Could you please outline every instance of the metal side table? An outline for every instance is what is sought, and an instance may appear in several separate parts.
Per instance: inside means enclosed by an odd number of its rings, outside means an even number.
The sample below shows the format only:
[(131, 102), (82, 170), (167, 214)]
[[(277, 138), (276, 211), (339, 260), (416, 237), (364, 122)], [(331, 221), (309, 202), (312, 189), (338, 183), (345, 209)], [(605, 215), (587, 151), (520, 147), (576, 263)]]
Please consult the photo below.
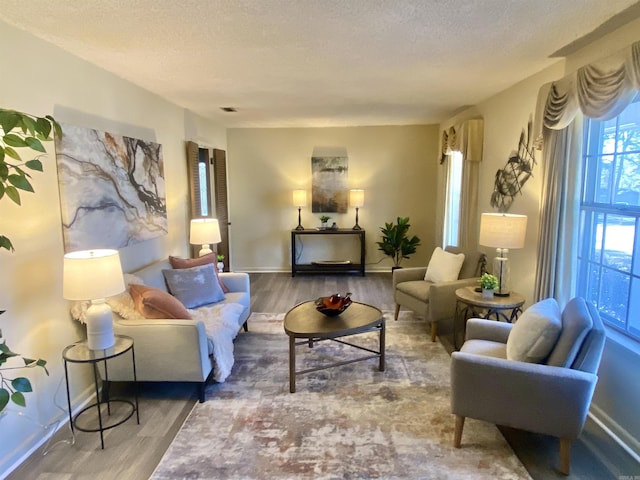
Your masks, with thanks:
[[(104, 440), (103, 435), (104, 431), (123, 424), (136, 413), (136, 421), (140, 424), (138, 398), (138, 389), (136, 372), (134, 342), (132, 338), (124, 335), (116, 335), (114, 346), (101, 350), (89, 350), (86, 341), (80, 342), (67, 346), (62, 353), (64, 364), (70, 425), (73, 434), (77, 430), (87, 432), (100, 432), (101, 448), (104, 449)], [(108, 360), (122, 355), (131, 351), (131, 358), (135, 395), (135, 401), (108, 398), (104, 400), (100, 399), (98, 365), (101, 361), (105, 374), (104, 380), (108, 383)], [(74, 416), (72, 415), (68, 363), (83, 364), (92, 364), (96, 401), (85, 407)], [(94, 410), (97, 414), (98, 426), (83, 426), (79, 424), (79, 419)], [(112, 415), (112, 403), (118, 405), (117, 411)]]

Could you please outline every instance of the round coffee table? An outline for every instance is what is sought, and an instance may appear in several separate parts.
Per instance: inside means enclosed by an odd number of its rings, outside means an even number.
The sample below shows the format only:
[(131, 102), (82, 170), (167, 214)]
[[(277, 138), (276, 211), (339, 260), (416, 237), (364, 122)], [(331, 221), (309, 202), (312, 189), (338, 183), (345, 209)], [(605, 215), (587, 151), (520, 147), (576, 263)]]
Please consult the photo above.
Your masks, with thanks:
[[(382, 313), (378, 308), (362, 303), (354, 302), (340, 315), (333, 317), (326, 316), (316, 310), (315, 302), (308, 301), (297, 305), (287, 312), (284, 319), (284, 329), (289, 337), (290, 387), (290, 392), (295, 393), (295, 376), (334, 367), (378, 357), (379, 361), (379, 371), (384, 371), (385, 365), (385, 319)], [(307, 345), (311, 349), (314, 343), (326, 340), (332, 340), (370, 353), (370, 355), (362, 356), (354, 359), (337, 362), (322, 366), (299, 371), (296, 371), (295, 347), (299, 345)], [(379, 331), (379, 350), (373, 350), (338, 339), (340, 338), (372, 331)], [(306, 340), (296, 342), (297, 338)]]
[(516, 320), (520, 313), (525, 302), (524, 296), (512, 290), (508, 296), (495, 296), (490, 299), (483, 298), (482, 292), (476, 292), (474, 287), (468, 286), (460, 288), (455, 291), (456, 299), (456, 312), (453, 325), (454, 335), (454, 348), (458, 349), (458, 336), (456, 331), (456, 327), (459, 322), (458, 319), (462, 317), (463, 326), (462, 331), (464, 340), (464, 333), (466, 330), (466, 321), (470, 318), (480, 318), (489, 319), (492, 317), (498, 321), (502, 320), (511, 323)]

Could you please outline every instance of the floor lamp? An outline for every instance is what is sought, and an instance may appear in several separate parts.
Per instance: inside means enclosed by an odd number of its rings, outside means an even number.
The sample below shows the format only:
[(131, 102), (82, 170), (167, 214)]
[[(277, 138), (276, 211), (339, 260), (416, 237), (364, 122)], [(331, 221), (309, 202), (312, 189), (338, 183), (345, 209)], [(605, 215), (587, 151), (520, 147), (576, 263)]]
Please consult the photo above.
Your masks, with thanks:
[(481, 218), (480, 227), (479, 244), (484, 246), (496, 248), (497, 255), (494, 259), (493, 266), (493, 274), (498, 277), (499, 285), (498, 291), (494, 293), (498, 296), (509, 296), (510, 267), (507, 255), (509, 249), (516, 249), (523, 248), (525, 243), (527, 220), (527, 216), (523, 215), (494, 213), (482, 213)]

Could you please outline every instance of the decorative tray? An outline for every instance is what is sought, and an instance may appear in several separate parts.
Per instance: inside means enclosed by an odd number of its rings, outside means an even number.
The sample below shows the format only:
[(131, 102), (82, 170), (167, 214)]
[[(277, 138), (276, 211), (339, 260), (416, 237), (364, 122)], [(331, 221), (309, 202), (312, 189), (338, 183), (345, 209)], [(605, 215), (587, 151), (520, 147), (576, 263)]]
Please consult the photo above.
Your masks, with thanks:
[(351, 292), (348, 292), (343, 296), (337, 293), (329, 296), (321, 297), (315, 300), (316, 308), (318, 311), (328, 316), (337, 316), (347, 309), (352, 302), (351, 297)]

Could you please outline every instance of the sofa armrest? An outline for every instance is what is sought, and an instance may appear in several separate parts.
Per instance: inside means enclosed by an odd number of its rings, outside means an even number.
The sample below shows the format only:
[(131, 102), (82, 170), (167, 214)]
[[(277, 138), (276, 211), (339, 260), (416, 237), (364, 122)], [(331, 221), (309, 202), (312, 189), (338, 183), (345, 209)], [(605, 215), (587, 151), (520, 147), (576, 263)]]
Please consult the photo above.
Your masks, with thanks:
[(467, 286), (475, 286), (479, 280), (477, 276), (472, 278), (460, 279), (455, 281), (435, 283), (430, 286), (429, 295), (429, 321), (433, 322), (436, 321), (449, 319), (455, 317), (456, 302), (455, 291), (459, 288)]
[(239, 272), (223, 272), (218, 274), (220, 279), (227, 287), (231, 292), (250, 292), (250, 278), (247, 273)]
[(393, 270), (392, 277), (393, 285), (394, 289), (397, 284), (408, 281), (424, 280), (424, 277), (426, 273), (427, 267), (413, 267), (409, 268), (400, 268)]
[(597, 380), (597, 376), (587, 372), (567, 368), (515, 361), (454, 351), (451, 358), (451, 406), (453, 414), (479, 419), (498, 424), (563, 438), (575, 439), (583, 428)]
[(506, 344), (509, 334), (513, 328), (513, 324), (491, 320), (475, 318), (471, 318), (467, 321), (466, 328), (466, 333), (465, 340), (475, 339), (492, 341)]
[[(212, 364), (209, 356), (207, 338), (203, 321), (176, 319), (156, 319), (126, 320), (114, 316), (114, 333), (131, 336), (134, 340), (137, 376), (139, 381), (191, 381), (204, 382), (212, 369)], [(121, 362), (119, 357), (109, 361), (109, 379), (117, 381), (132, 380), (130, 364), (126, 362)]]

